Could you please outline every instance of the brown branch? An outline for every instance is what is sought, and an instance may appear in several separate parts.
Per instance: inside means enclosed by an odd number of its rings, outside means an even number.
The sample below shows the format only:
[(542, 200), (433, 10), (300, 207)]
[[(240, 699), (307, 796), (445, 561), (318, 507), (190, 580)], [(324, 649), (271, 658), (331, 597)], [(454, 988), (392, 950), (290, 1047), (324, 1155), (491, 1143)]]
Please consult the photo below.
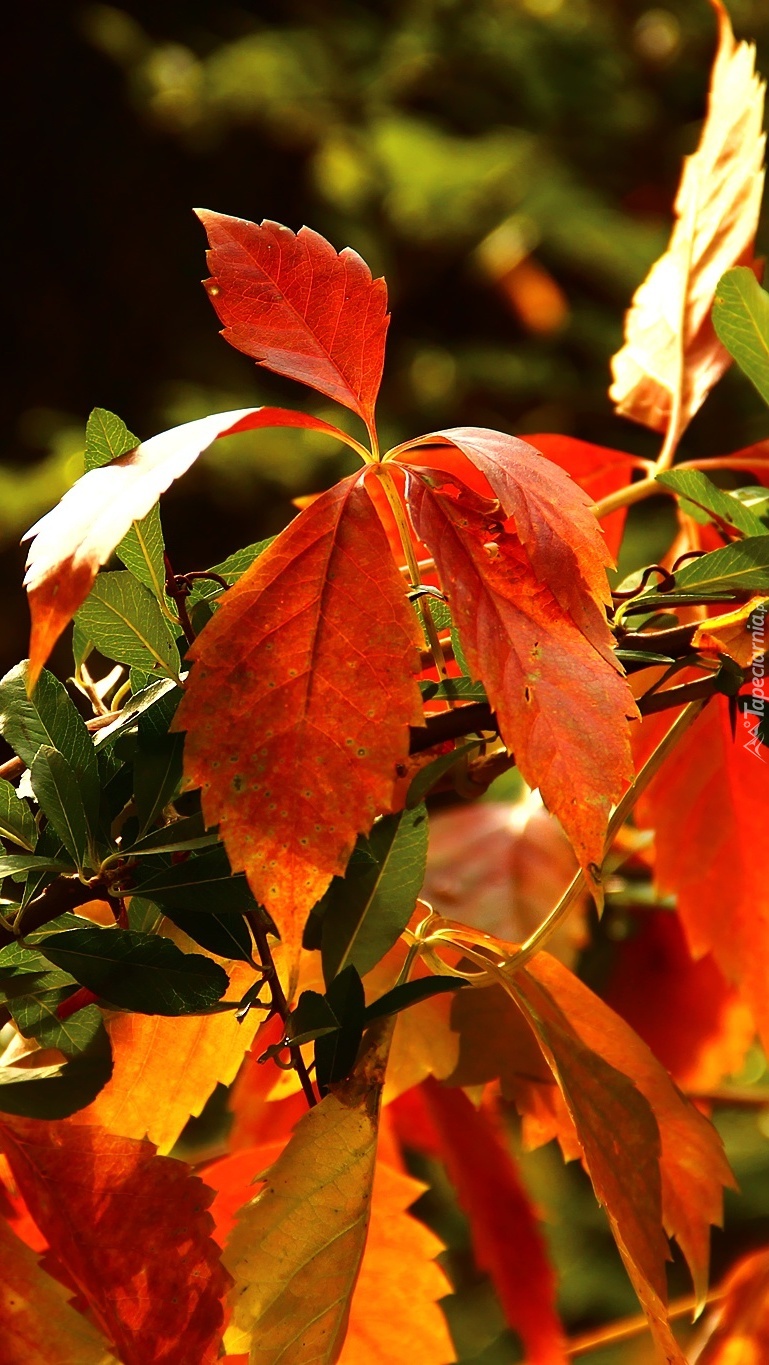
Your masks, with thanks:
[[(18, 928), (25, 934), (40, 928), (65, 913), (74, 911), (77, 907), (97, 899), (107, 900), (114, 909), (120, 904), (110, 895), (105, 883), (97, 882), (87, 884), (73, 876), (59, 876), (21, 910), (17, 917)], [(0, 945), (4, 946), (14, 941), (18, 935), (0, 925)]]
[[(262, 971), (270, 993), (271, 1013), (278, 1014), (284, 1025), (284, 1033), (290, 1010), (272, 955), (267, 936), (267, 930), (257, 909), (245, 912), (256, 946)], [(313, 1107), (318, 1103), (310, 1077), (299, 1048), (291, 1049), (292, 1065), (296, 1071), (309, 1106)]]

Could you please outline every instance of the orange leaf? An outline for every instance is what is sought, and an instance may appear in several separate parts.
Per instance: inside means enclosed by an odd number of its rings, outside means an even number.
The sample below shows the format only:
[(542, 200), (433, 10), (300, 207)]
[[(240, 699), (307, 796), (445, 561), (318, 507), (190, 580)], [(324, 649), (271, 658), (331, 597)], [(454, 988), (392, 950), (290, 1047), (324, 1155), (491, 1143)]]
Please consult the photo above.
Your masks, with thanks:
[(329, 490), (291, 523), (230, 591), (188, 655), (196, 662), (176, 723), (189, 731), (184, 750), (189, 785), (201, 785), (205, 819), (219, 826), (234, 871), (245, 870), (254, 894), (273, 916), (290, 955), (298, 953), (306, 915), (336, 875), (343, 873), (357, 835), (367, 830), (392, 797), (396, 764), (408, 756), (409, 725), (422, 722), (418, 684), (420, 632), (379, 520), (358, 473)]
[(709, 954), (693, 962), (688, 950), (679, 918), (669, 912), (644, 909), (638, 914), (634, 933), (616, 946), (613, 969), (605, 993), (606, 1002), (639, 1034), (682, 1088), (696, 1093), (714, 1089), (725, 1076), (739, 1072), (755, 1032), (752, 1017)]
[[(595, 503), (631, 483), (632, 471), (638, 462), (636, 458), (624, 452), (600, 446), (569, 436), (558, 434), (528, 434), (528, 444), (566, 471)], [(601, 523), (609, 552), (615, 560), (622, 542), (627, 508), (622, 508), (603, 519)]]
[(100, 565), (104, 564), (131, 526), (147, 514), (163, 492), (192, 465), (201, 453), (219, 437), (264, 427), (297, 427), (319, 431), (356, 445), (334, 426), (308, 415), (279, 408), (262, 407), (220, 413), (165, 431), (105, 465), (89, 471), (66, 493), (59, 503), (26, 533), (24, 540), (31, 539), (25, 584), (28, 589), (32, 624), (28, 686), (31, 690), (58, 637), (88, 595)]
[(769, 1250), (763, 1248), (745, 1256), (734, 1265), (722, 1285), (723, 1298), (705, 1325), (705, 1342), (696, 1356), (698, 1365), (763, 1365), (769, 1357)]
[(381, 379), (388, 322), (386, 285), (383, 279), (373, 280), (366, 262), (350, 247), (338, 253), (325, 238), (305, 226), (297, 234), (270, 219), (258, 224), (201, 209), (198, 214), (207, 232), (211, 249), (206, 255), (213, 277), (205, 283), (208, 294), (224, 326), (225, 339), (267, 368), (311, 386), (356, 412), (370, 428)]
[(439, 1151), (462, 1206), (468, 1215), (476, 1261), (491, 1276), (510, 1326), (520, 1335), (529, 1365), (566, 1365), (565, 1337), (555, 1306), (555, 1278), (533, 1210), (509, 1150), (491, 1120), (489, 1110), (476, 1110), (461, 1090), (447, 1088), (430, 1078), (419, 1088), (439, 1138)]
[(69, 1123), (3, 1118), (0, 1137), (15, 1178), (35, 1220), (125, 1365), (175, 1365), (181, 1358), (204, 1365), (216, 1362), (223, 1325), (222, 1296), (229, 1283), (211, 1235), (214, 1220), (205, 1212), (213, 1193), (180, 1162), (156, 1155), (151, 1144), (117, 1137), (100, 1129)]
[(722, 0), (711, 0), (719, 25), (719, 43), (712, 74), (707, 114), (696, 153), (686, 159), (675, 203), (676, 221), (667, 251), (653, 266), (634, 296), (625, 327), (625, 344), (612, 361), (614, 381), (610, 393), (620, 413), (659, 432), (673, 425), (675, 438), (684, 430), (730, 362), (730, 357), (716, 337), (709, 316), (719, 278), (733, 264), (750, 264), (762, 196), (764, 140), (762, 132), (764, 83), (754, 74), (755, 47), (736, 41)]
[(307, 1110), (307, 1102), (300, 1088), (284, 1098), (271, 1098), (271, 1092), (279, 1078), (285, 1078), (287, 1073), (279, 1069), (273, 1060), (259, 1061), (260, 1056), (270, 1045), (279, 1042), (285, 1030), (280, 1016), (276, 1015), (261, 1027), (229, 1092), (228, 1107), (234, 1119), (228, 1140), (229, 1151), (236, 1153), (245, 1148), (275, 1140), (285, 1141), (295, 1125)]
[(0, 1325), (3, 1365), (114, 1365), (115, 1359), (101, 1336), (88, 1320), (69, 1304), (67, 1290), (41, 1268), (38, 1257), (13, 1234), (4, 1221), (0, 1219)]
[[(639, 822), (656, 830), (656, 880), (662, 893), (677, 895), (678, 908), (691, 953), (697, 959), (710, 951), (726, 979), (735, 985), (752, 1014), (765, 1043), (769, 1046), (769, 997), (766, 986), (769, 963), (769, 888), (760, 851), (764, 846), (769, 815), (769, 787), (764, 751), (752, 735), (756, 717), (739, 716), (733, 739), (727, 698), (713, 700), (674, 750), (636, 808)], [(639, 739), (639, 757), (643, 757), (671, 722), (669, 717), (645, 719)]]
[[(595, 891), (599, 891), (596, 869), (601, 864), (609, 809), (630, 779), (630, 765), (627, 720), (635, 711), (626, 682), (589, 641), (536, 573), (519, 537), (493, 515), (493, 504), (455, 481), (429, 488), (424, 475), (412, 478), (409, 499), (418, 532), (432, 550), (473, 674), (483, 681), (505, 741), (528, 785), (540, 788), (545, 804), (560, 820)], [(437, 485), (442, 476), (437, 469), (430, 477)]]
[[(260, 1021), (256, 1010), (239, 1025), (233, 1013), (175, 1018), (124, 1013), (112, 1015), (106, 1021), (113, 1052), (113, 1074), (94, 1102), (72, 1118), (74, 1123), (96, 1124), (119, 1136), (135, 1138), (148, 1137), (163, 1155), (171, 1150), (191, 1115), (199, 1115), (217, 1083), (228, 1085), (233, 1081)], [(240, 998), (254, 979), (253, 970), (243, 963), (229, 964), (231, 985), (226, 998)]]

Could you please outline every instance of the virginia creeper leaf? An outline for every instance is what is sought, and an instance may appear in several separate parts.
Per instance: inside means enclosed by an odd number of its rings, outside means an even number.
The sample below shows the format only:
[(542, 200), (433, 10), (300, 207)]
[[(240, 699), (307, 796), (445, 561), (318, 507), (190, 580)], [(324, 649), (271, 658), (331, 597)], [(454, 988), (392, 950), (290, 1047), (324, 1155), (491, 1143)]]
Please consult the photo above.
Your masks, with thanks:
[(400, 458), (405, 462), (425, 460), (441, 469), (441, 445), (454, 446), (482, 476), (488, 487), (468, 479), (465, 472), (450, 460), (447, 471), (460, 483), (469, 483), (478, 493), (494, 495), (500, 504), (499, 521), (512, 517), (516, 535), (526, 551), (536, 579), (548, 587), (559, 604), (600, 653), (610, 659), (613, 641), (608, 628), (604, 607), (610, 599), (606, 569), (612, 562), (588, 495), (560, 468), (523, 440), (492, 430), (468, 427), (449, 430), (419, 438), (419, 449)]
[(359, 474), (339, 483), (304, 510), (226, 595), (215, 616), (189, 652), (195, 666), (175, 724), (186, 729), (185, 767), (189, 783), (201, 786), (203, 811), (208, 824), (218, 823), (233, 870), (245, 870), (255, 897), (268, 909), (291, 953), (298, 952), (307, 913), (323, 894), (334, 875), (343, 873), (358, 834), (367, 830), (392, 797), (396, 764), (408, 756), (408, 726), (423, 721), (415, 673), (418, 668), (419, 630), (380, 523)]
[(352, 1076), (305, 1115), (275, 1165), (268, 1171), (262, 1192), (241, 1210), (223, 1259), (235, 1282), (231, 1297), (232, 1321), (225, 1341), (230, 1352), (249, 1351), (250, 1365), (273, 1365), (282, 1358), (294, 1365), (329, 1365), (338, 1359), (346, 1329), (350, 1303), (364, 1251), (374, 1175), (379, 1106), (389, 1030), (378, 1043), (372, 1043)]
[(505, 741), (529, 786), (539, 787), (546, 805), (560, 820), (594, 888), (597, 884), (595, 867), (601, 865), (608, 813), (630, 776), (627, 720), (635, 710), (626, 685), (613, 666), (601, 657), (534, 573), (521, 541), (494, 519), (488, 500), (455, 482), (436, 483), (443, 476), (435, 469), (429, 487), (422, 477), (412, 477), (409, 498), (417, 532), (431, 549), (465, 646), (471, 672), (483, 681)]
[[(163, 1155), (171, 1151), (190, 1116), (198, 1116), (217, 1084), (231, 1085), (256, 1032), (261, 1016), (254, 1010), (239, 1024), (231, 1012), (201, 1017), (170, 1018), (124, 1013), (108, 1016), (106, 1023), (113, 1051), (114, 1067), (111, 1079), (91, 1105), (78, 1114), (75, 1121), (103, 1127), (126, 1138), (149, 1138)], [(253, 969), (242, 963), (234, 963), (228, 968), (231, 982), (226, 998), (239, 999), (253, 980)]]
[(222, 323), (226, 340), (267, 368), (311, 386), (356, 412), (370, 428), (382, 373), (387, 325), (387, 290), (383, 279), (373, 281), (367, 264), (349, 247), (338, 253), (322, 236), (304, 226), (297, 234), (270, 219), (258, 224), (201, 209), (198, 213), (211, 245), (207, 257), (212, 278), (206, 282), (207, 292)]
[(65, 1122), (42, 1125), (18, 1119), (0, 1123), (0, 1137), (16, 1183), (40, 1229), (124, 1365), (169, 1365), (181, 1359), (215, 1365), (223, 1324), (221, 1298), (229, 1282), (210, 1234), (213, 1224), (206, 1209), (214, 1194), (183, 1163), (155, 1155), (152, 1145), (116, 1136), (97, 1127)]
[(42, 1268), (39, 1257), (14, 1234), (4, 1219), (0, 1219), (0, 1322), (3, 1339), (3, 1358), (6, 1365), (115, 1365), (115, 1359), (98, 1330), (68, 1302), (69, 1292)]
[(156, 669), (173, 679), (178, 680), (180, 665), (179, 652), (170, 626), (151, 591), (126, 570), (98, 574), (87, 598), (77, 613), (76, 621), (80, 629), (106, 658), (149, 670)]
[(41, 746), (48, 746), (60, 752), (78, 776), (84, 805), (92, 822), (99, 808), (100, 778), (93, 740), (62, 683), (46, 670), (40, 676), (31, 696), (29, 666), (25, 660), (10, 670), (0, 682), (0, 733), (29, 768)]
[[(165, 603), (164, 586), (165, 582), (164, 541), (158, 505), (154, 505), (141, 521), (135, 521), (115, 550), (129, 572), (150, 590), (159, 602)], [(90, 414), (86, 428), (86, 440), (84, 458), (86, 472), (110, 462), (114, 459), (135, 450), (141, 444), (119, 417), (105, 409), (96, 408)]]
[(335, 879), (326, 895), (322, 932), (322, 957), (325, 980), (330, 981), (351, 962), (362, 976), (390, 949), (410, 920), (424, 879), (427, 851), (427, 812), (423, 805), (382, 818), (375, 823), (361, 850), (366, 856), (356, 857), (357, 849), (353, 852), (344, 878)]
[(141, 1013), (181, 1016), (219, 1002), (227, 988), (228, 978), (223, 969), (211, 960), (198, 954), (186, 954), (167, 939), (130, 931), (94, 928), (67, 930), (38, 940), (37, 948), (44, 957), (72, 975), (79, 983), (112, 1004)]
[(34, 850), (37, 837), (37, 830), (33, 814), (28, 802), (18, 796), (12, 784), (4, 779), (0, 779), (0, 837), (9, 840), (18, 846), (30, 852)]
[[(527, 436), (528, 444), (565, 470), (589, 495), (593, 501), (597, 502), (627, 486), (631, 482), (635, 459), (625, 452), (592, 444), (573, 437), (555, 433), (538, 433)], [(622, 542), (627, 508), (621, 508), (602, 519), (601, 523), (609, 552), (616, 560)]]
[(429, 1077), (420, 1090), (439, 1139), (438, 1155), (443, 1159), (461, 1205), (468, 1216), (476, 1262), (490, 1274), (510, 1326), (520, 1335), (530, 1365), (566, 1365), (566, 1342), (555, 1304), (555, 1278), (534, 1211), (508, 1147), (486, 1108), (477, 1111), (461, 1090), (440, 1085)]
[(734, 495), (717, 487), (702, 471), (681, 469), (668, 471), (657, 476), (657, 480), (664, 486), (672, 489), (684, 500), (684, 509), (690, 504), (714, 514), (714, 519), (719, 524), (725, 523), (729, 527), (736, 528), (746, 536), (755, 537), (766, 533), (766, 528), (758, 517)]
[(729, 354), (716, 336), (709, 316), (722, 274), (737, 263), (750, 264), (763, 188), (764, 137), (762, 133), (764, 84), (754, 73), (755, 47), (735, 40), (727, 11), (721, 0), (710, 0), (719, 23), (719, 43), (712, 74), (707, 113), (696, 152), (685, 160), (675, 203), (676, 219), (669, 245), (635, 293), (625, 324), (625, 344), (612, 360), (614, 381), (610, 393), (620, 413), (659, 432), (674, 424), (676, 437), (684, 430), (730, 362)]
[(309, 415), (268, 407), (243, 409), (205, 417), (162, 433), (102, 467), (90, 470), (67, 492), (56, 507), (27, 531), (25, 539), (33, 541), (28, 555), (26, 580), (32, 618), (28, 688), (34, 687), (41, 668), (64, 627), (87, 598), (100, 566), (105, 563), (134, 521), (140, 521), (174, 481), (186, 472), (202, 452), (219, 437), (265, 427), (297, 427), (319, 431), (348, 443), (350, 439), (333, 426)]
[(759, 284), (753, 271), (746, 267), (738, 267), (727, 272), (719, 282), (713, 309), (713, 323), (719, 339), (755, 386), (765, 402), (769, 403), (769, 295)]

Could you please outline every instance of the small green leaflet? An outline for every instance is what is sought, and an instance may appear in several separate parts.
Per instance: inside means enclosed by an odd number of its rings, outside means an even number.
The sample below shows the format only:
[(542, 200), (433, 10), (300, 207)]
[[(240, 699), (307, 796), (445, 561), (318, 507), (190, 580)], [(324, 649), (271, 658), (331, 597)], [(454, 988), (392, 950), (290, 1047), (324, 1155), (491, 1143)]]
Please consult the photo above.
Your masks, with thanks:
[(12, 784), (4, 779), (0, 779), (0, 837), (7, 839), (28, 851), (33, 851), (37, 840), (37, 829), (32, 811), (27, 802), (18, 796)]
[(0, 878), (7, 876), (19, 877), (32, 872), (39, 873), (43, 872), (70, 873), (74, 870), (73, 865), (60, 859), (52, 858), (32, 854), (30, 855), (10, 855), (0, 856)]
[(110, 1004), (139, 1013), (172, 1016), (193, 1013), (218, 1003), (229, 985), (227, 973), (209, 958), (194, 954), (184, 954), (171, 940), (127, 930), (93, 927), (66, 931), (38, 940), (37, 951)]
[[(157, 504), (141, 521), (135, 523), (117, 547), (116, 553), (127, 569), (149, 590), (162, 606), (166, 608), (165, 587), (164, 540)], [(139, 446), (139, 439), (133, 435), (119, 417), (105, 409), (95, 408), (89, 417), (86, 429), (85, 471), (99, 467)]]
[(712, 313), (714, 327), (720, 340), (761, 395), (765, 402), (769, 403), (769, 294), (761, 288), (752, 270), (743, 266), (728, 271), (719, 281)]
[(23, 762), (29, 767), (41, 746), (51, 747), (63, 755), (77, 776), (81, 789), (82, 801), (93, 825), (97, 820), (100, 801), (100, 778), (93, 740), (63, 685), (48, 670), (43, 670), (31, 698), (26, 695), (27, 662), (23, 661), (9, 672), (0, 682), (0, 731)]
[(658, 475), (656, 480), (664, 486), (672, 489), (697, 508), (713, 514), (713, 519), (739, 530), (746, 536), (755, 537), (766, 533), (766, 529), (759, 517), (733, 495), (719, 488), (701, 471), (679, 468)]
[(138, 894), (155, 902), (162, 908), (168, 907), (192, 911), (233, 912), (253, 909), (256, 903), (243, 874), (232, 875), (224, 848), (219, 846), (209, 851), (178, 863), (151, 870), (142, 878), (137, 876), (136, 889)]
[(60, 1020), (56, 1013), (57, 1007), (77, 989), (77, 983), (66, 973), (52, 967), (40, 954), (26, 949), (26, 956), (33, 959), (33, 964), (16, 970), (1, 965), (4, 954), (0, 954), (0, 998), (4, 999), (22, 1035), (35, 1038), (42, 1047), (56, 1047), (67, 1056), (74, 1056), (88, 1046), (101, 1026), (101, 1014), (94, 1004), (78, 1011), (65, 1020)]
[(207, 846), (218, 843), (218, 828), (206, 830), (202, 813), (175, 820), (159, 829), (154, 830), (121, 851), (124, 856), (138, 857), (185, 851)]
[(324, 977), (328, 983), (351, 963), (362, 976), (376, 964), (400, 937), (413, 912), (425, 875), (428, 824), (425, 806), (421, 806), (383, 817), (375, 823), (367, 839), (359, 840), (343, 878), (335, 878), (325, 898), (326, 906), (323, 916), (321, 948)]
[(98, 1094), (112, 1075), (112, 1059), (109, 1039), (105, 1029), (100, 1027), (89, 1044), (64, 1064), (20, 1070), (11, 1066), (0, 1068), (0, 1112), (48, 1120), (64, 1118), (86, 1107)]
[(180, 666), (179, 652), (167, 621), (151, 591), (126, 570), (98, 574), (88, 598), (75, 617), (79, 628), (107, 658), (129, 665), (149, 669), (155, 668), (178, 682)]
[(487, 694), (482, 684), (469, 677), (448, 678), (445, 682), (424, 681), (420, 685), (424, 702), (449, 698), (459, 700), (487, 701)]
[(48, 746), (41, 746), (31, 765), (31, 785), (40, 806), (80, 871), (90, 865), (89, 853), (96, 831), (90, 824), (82, 799), (77, 775), (66, 759), (59, 751)]
[(325, 997), (330, 1013), (338, 1020), (339, 1028), (318, 1037), (315, 1044), (316, 1077), (321, 1094), (332, 1084), (344, 1079), (354, 1067), (363, 1033), (365, 1017), (365, 993), (359, 974), (353, 965), (349, 964), (329, 985)]
[(726, 591), (769, 591), (769, 535), (765, 534), (748, 538), (704, 555), (683, 565), (675, 574), (677, 588), (690, 593), (697, 589), (705, 592)]
[(407, 1008), (439, 994), (455, 991), (469, 984), (463, 979), (444, 976), (431, 976), (408, 981), (396, 986), (367, 1007), (365, 1011), (365, 1022), (366, 1026), (380, 1018), (398, 1013)]
[(152, 681), (134, 694), (121, 710), (119, 715), (111, 725), (97, 732), (93, 746), (99, 751), (107, 747), (111, 747), (118, 738), (137, 724), (138, 718), (142, 713), (157, 705), (165, 695), (176, 690), (176, 684), (169, 678), (160, 678)]

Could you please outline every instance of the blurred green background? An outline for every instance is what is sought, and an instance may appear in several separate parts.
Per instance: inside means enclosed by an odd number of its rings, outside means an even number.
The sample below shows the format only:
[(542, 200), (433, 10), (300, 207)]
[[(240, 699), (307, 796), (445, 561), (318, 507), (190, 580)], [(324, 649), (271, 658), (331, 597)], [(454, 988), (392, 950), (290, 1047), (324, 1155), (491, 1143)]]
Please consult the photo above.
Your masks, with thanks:
[[(192, 206), (317, 229), (339, 247), (352, 244), (389, 283), (393, 316), (379, 420), (385, 442), (464, 422), (517, 432), (558, 431), (652, 455), (657, 438), (614, 417), (607, 395), (609, 357), (620, 344), (623, 314), (633, 290), (665, 244), (681, 159), (696, 143), (714, 47), (715, 22), (705, 0), (414, 0), (366, 5), (347, 0), (276, 0), (259, 4), (200, 0), (104, 5), (28, 0), (15, 8), (7, 74), (10, 115), (5, 300), (9, 313), (0, 453), (0, 576), (4, 601), (0, 672), (24, 654), (27, 623), (19, 536), (80, 473), (84, 421), (95, 404), (113, 409), (142, 437), (210, 411), (274, 401), (355, 423), (320, 397), (258, 369), (224, 342), (202, 288), (204, 239)], [(241, 437), (208, 454), (163, 501), (167, 540), (177, 569), (201, 568), (286, 524), (294, 496), (324, 487), (347, 468), (345, 456), (315, 436), (294, 432)], [(576, 1326), (634, 1310), (634, 1300), (582, 1178), (547, 1152), (531, 1159), (528, 1173), (537, 1199), (554, 1214), (553, 1241), (564, 1276), (564, 1306)], [(455, 1324), (464, 1359), (495, 1365), (519, 1358), (486, 1283), (473, 1274), (458, 1213), (455, 1228), (445, 1226), (467, 1299)], [(769, 435), (767, 413), (747, 382), (732, 373), (686, 433), (685, 450), (702, 454), (731, 450)], [(741, 1178), (749, 1188), (736, 1241), (769, 1240), (769, 1191), (761, 1114), (734, 1117)], [(736, 32), (758, 42), (760, 68), (769, 72), (769, 7), (764, 0), (730, 0)], [(594, 1362), (649, 1359), (647, 1345), (585, 1357)], [(738, 1245), (727, 1238), (716, 1252), (719, 1271)]]

